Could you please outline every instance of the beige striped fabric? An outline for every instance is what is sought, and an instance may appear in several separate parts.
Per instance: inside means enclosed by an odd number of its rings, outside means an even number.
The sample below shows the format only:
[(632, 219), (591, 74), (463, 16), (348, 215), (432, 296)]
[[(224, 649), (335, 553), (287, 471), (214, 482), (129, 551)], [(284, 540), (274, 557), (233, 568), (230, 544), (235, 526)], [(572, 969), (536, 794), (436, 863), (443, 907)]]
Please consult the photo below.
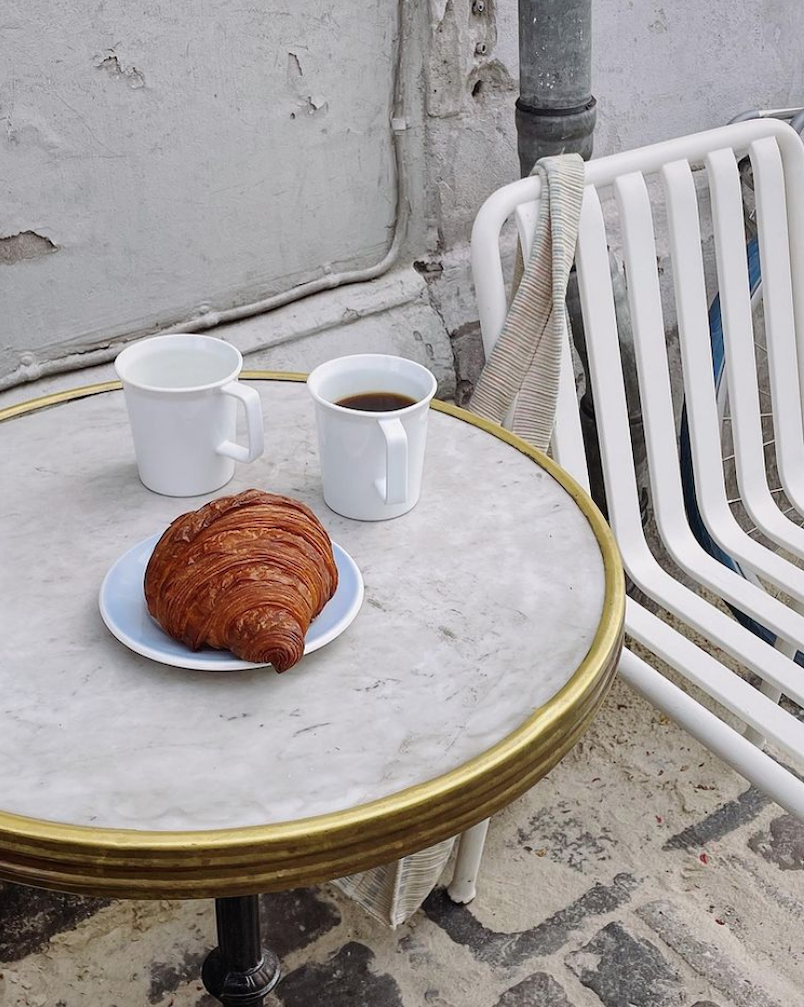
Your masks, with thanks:
[(453, 838), (389, 864), (334, 881), (336, 886), (377, 920), (394, 928), (409, 919), (425, 900), (437, 883), (449, 859), (455, 839)]
[(554, 424), (563, 341), (569, 331), (565, 305), (566, 289), (574, 257), (583, 196), (584, 162), (578, 153), (542, 158), (531, 172), (541, 177), (542, 191), (532, 252), (510, 306), (502, 331), (482, 372), (468, 408), (481, 416), (502, 424), (513, 408), (509, 426), (512, 431), (542, 450), (548, 450)]

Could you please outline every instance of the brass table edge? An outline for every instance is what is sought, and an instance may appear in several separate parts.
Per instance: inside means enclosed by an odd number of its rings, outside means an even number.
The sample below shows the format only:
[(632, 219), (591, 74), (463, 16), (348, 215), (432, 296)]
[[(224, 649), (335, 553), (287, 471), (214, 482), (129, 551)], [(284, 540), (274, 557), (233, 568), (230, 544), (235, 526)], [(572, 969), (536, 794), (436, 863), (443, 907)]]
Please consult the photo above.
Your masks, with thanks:
[[(552, 459), (505, 429), (448, 402), (432, 401), (433, 409), (479, 428), (514, 447), (552, 475), (574, 499), (597, 537), (604, 563), (605, 595), (599, 626), (588, 653), (564, 687), (505, 738), (474, 759), (442, 775), (389, 796), (347, 810), (285, 823), (214, 830), (161, 832), (68, 825), (0, 811), (0, 879), (77, 893), (140, 898), (195, 898), (254, 893), (311, 884), (387, 862), (455, 834), (501, 809), (536, 783), (568, 752), (593, 718), (614, 677), (623, 640), (625, 589), (623, 570), (615, 540), (600, 511), (579, 484)], [(120, 381), (110, 381), (48, 394), (0, 410), (0, 422), (72, 400), (121, 389)], [(244, 370), (240, 377), (254, 380), (305, 381), (305, 374)]]

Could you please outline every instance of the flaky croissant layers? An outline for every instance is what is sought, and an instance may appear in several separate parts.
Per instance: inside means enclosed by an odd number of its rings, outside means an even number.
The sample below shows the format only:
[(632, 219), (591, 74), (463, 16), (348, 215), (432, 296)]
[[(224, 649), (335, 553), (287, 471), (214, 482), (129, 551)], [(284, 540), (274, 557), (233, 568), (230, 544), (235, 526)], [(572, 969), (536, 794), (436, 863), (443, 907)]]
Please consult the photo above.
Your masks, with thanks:
[(309, 625), (334, 594), (339, 580), (329, 537), (312, 511), (297, 500), (252, 489), (233, 496), (220, 498), (175, 519), (156, 545), (146, 570), (144, 588), (148, 611), (166, 633), (196, 651), (202, 646), (229, 650), (239, 659), (257, 663), (271, 663), (279, 673), (288, 669), (303, 657), (305, 636)]

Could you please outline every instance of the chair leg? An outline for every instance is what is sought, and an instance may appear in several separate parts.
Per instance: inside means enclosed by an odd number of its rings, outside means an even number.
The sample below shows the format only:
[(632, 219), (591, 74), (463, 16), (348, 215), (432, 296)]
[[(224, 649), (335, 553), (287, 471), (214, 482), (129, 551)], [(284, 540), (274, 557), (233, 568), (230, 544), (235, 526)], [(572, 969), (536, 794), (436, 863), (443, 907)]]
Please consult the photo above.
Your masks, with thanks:
[[(745, 730), (744, 737), (762, 751), (765, 747), (766, 741), (764, 734), (749, 726)], [(775, 648), (789, 658), (793, 659), (799, 648), (794, 644), (777, 637)], [(764, 680), (760, 688), (761, 693), (773, 702), (778, 703), (781, 697), (781, 691)]]
[(476, 883), (479, 872), (489, 821), (486, 819), (463, 833), (460, 838), (453, 878), (447, 890), (450, 899), (456, 903), (463, 904), (471, 902), (476, 894)]

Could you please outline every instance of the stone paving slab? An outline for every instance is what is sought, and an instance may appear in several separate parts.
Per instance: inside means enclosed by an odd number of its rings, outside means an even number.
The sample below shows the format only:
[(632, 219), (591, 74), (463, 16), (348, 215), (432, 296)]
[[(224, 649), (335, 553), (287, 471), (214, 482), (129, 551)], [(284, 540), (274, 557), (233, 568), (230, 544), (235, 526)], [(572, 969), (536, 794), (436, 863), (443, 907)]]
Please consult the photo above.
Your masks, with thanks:
[(566, 963), (583, 985), (592, 990), (606, 1007), (620, 1007), (624, 1004), (634, 1007), (681, 1007), (685, 999), (682, 976), (669, 964), (657, 945), (633, 935), (619, 922), (611, 922), (578, 951), (567, 956)]
[[(617, 683), (590, 733), (548, 778), (493, 820), (478, 898), (469, 907), (453, 905), (439, 889), (407, 924), (393, 932), (372, 920), (331, 886), (263, 897), (262, 910), (268, 941), (282, 957), (285, 977), (271, 999), (271, 1007), (300, 1007), (324, 1002), (329, 1007), (749, 1007), (804, 1007), (804, 827), (752, 788), (624, 686)], [(211, 902), (113, 902), (54, 895), (3, 884), (0, 893), (0, 1003), (6, 1007), (214, 1007), (200, 984), (200, 966), (215, 937)]]
[[(637, 910), (637, 915), (671, 948), (714, 987), (729, 996), (735, 1007), (782, 1007), (783, 1002), (771, 995), (764, 986), (775, 986), (775, 977), (766, 969), (763, 977), (761, 967), (753, 960), (746, 962), (739, 946), (723, 924), (722, 935), (713, 930), (707, 939), (702, 939), (692, 913), (683, 911), (680, 905), (668, 900), (660, 899), (645, 904)], [(727, 946), (734, 942), (733, 955)]]

